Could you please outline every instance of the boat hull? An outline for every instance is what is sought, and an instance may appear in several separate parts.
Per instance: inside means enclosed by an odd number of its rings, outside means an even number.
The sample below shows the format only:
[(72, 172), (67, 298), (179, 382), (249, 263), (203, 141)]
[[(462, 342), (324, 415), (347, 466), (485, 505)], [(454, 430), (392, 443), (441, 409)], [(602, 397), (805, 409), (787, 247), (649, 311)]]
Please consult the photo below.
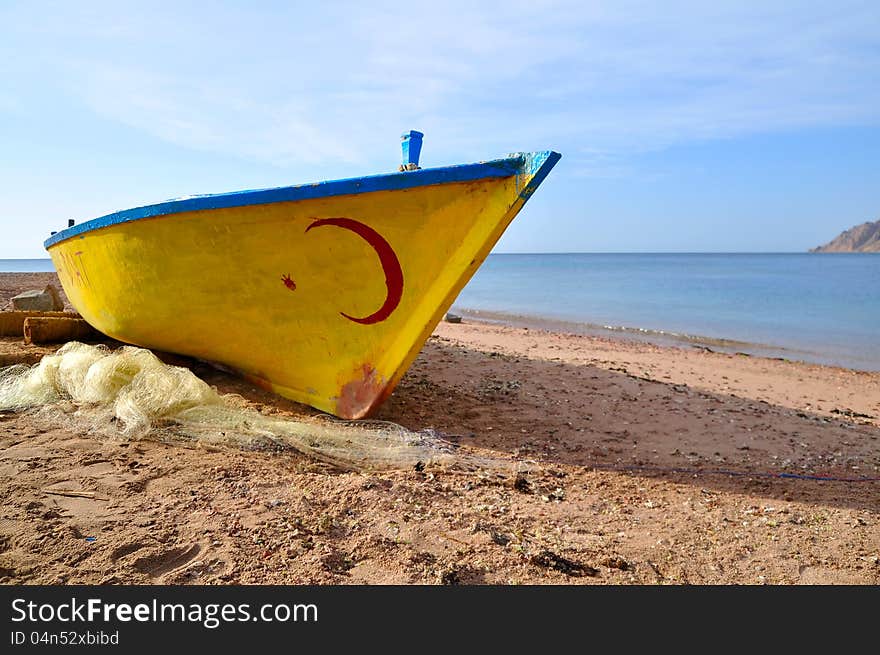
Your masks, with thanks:
[(372, 414), (401, 378), (440, 319), (547, 171), (525, 161), (519, 174), (329, 196), (175, 212), (100, 225), (47, 246), (67, 296), (79, 313), (98, 330), (123, 342), (212, 361), (233, 369), (264, 388), (343, 418), (362, 418)]

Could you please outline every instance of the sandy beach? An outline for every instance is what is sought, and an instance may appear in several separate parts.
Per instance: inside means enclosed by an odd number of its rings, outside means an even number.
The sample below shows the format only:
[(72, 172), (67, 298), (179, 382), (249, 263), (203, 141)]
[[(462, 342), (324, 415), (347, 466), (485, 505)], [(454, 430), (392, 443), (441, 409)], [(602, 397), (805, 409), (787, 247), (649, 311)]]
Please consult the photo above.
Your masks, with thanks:
[[(506, 463), (508, 472), (463, 472), (434, 467), (396, 471), (343, 471), (292, 451), (195, 446), (175, 441), (99, 439), (61, 424), (48, 428), (26, 413), (0, 412), (0, 584), (387, 584), (880, 584), (880, 374), (774, 359), (465, 321), (440, 324), (397, 389), (374, 417), (415, 430), (433, 429), (464, 452)], [(316, 411), (270, 394), (202, 363), (189, 361), (193, 371), (221, 392), (241, 394), (253, 408), (289, 416), (314, 416)], [(0, 274), (0, 309), (18, 291), (59, 283), (50, 273)], [(55, 348), (28, 346), (9, 336), (0, 340), (0, 365), (35, 362)]]

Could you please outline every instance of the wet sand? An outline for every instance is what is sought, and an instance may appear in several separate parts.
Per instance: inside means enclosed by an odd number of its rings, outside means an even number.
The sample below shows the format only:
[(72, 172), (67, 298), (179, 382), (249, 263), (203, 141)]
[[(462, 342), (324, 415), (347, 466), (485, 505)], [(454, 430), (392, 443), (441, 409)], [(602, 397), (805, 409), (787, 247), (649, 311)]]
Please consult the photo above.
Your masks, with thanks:
[[(375, 417), (416, 430), (433, 428), (464, 452), (510, 462), (510, 474), (426, 470), (345, 472), (293, 452), (193, 446), (175, 442), (109, 440), (83, 435), (62, 424), (48, 428), (26, 414), (0, 413), (0, 583), (402, 584), (880, 584), (880, 480), (880, 448), (880, 374), (687, 348), (466, 321), (440, 324), (405, 377)], [(193, 371), (223, 392), (240, 393), (255, 407), (296, 417), (317, 412), (263, 391), (205, 365), (192, 362)], [(15, 291), (44, 286), (55, 274), (0, 274), (0, 308)], [(0, 363), (33, 362), (53, 348), (24, 347), (19, 339), (0, 339)]]

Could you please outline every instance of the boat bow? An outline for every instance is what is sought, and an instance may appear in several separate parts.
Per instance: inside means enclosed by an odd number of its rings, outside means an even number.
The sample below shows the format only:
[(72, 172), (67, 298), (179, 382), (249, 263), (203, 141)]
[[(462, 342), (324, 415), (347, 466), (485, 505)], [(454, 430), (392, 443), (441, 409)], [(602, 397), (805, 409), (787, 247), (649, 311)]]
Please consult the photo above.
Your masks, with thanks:
[(187, 197), (118, 212), (62, 230), (45, 241), (69, 300), (89, 323), (108, 335), (125, 342), (217, 362), (282, 395), (345, 418), (359, 418), (373, 414), (407, 370), (431, 332), (509, 224), (561, 157), (557, 152), (514, 153), (503, 159), (456, 166), (419, 169), (416, 156), (401, 172), (294, 186)]

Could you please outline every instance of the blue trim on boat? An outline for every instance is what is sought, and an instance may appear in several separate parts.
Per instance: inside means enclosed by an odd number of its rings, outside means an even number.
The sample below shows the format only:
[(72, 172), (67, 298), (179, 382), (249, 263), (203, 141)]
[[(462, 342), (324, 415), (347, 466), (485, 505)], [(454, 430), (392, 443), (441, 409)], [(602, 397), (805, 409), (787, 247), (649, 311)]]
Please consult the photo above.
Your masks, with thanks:
[[(539, 168), (541, 181), (560, 157), (558, 153), (548, 151), (536, 153), (517, 153), (503, 159), (477, 163), (352, 178), (293, 186), (186, 197), (112, 213), (60, 231), (49, 237), (43, 244), (46, 249), (57, 243), (96, 229), (140, 219), (158, 217), (176, 213), (321, 198), (332, 196), (368, 193), (377, 191), (410, 189), (416, 187), (470, 181), (481, 179), (527, 174)], [(536, 178), (520, 194), (528, 197), (540, 181)]]
[(550, 171), (561, 158), (561, 154), (553, 151), (546, 151), (534, 153), (521, 153), (523, 159), (522, 170), (525, 174), (532, 176), (525, 188), (518, 194), (525, 201), (527, 201), (546, 177)]

